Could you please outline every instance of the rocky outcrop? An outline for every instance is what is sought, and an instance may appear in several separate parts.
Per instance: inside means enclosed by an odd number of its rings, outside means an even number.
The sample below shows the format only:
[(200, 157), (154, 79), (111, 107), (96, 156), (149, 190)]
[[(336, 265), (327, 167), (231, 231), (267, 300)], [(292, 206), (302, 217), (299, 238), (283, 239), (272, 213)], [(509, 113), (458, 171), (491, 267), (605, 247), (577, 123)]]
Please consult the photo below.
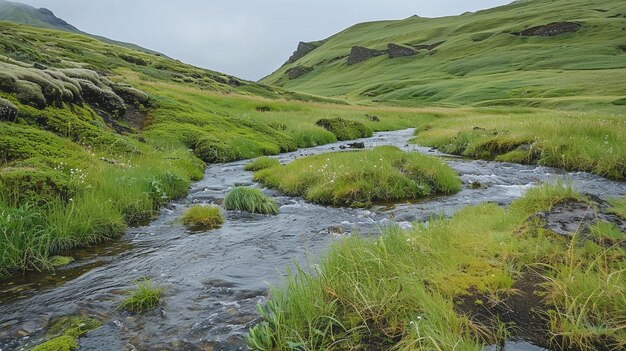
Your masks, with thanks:
[(320, 43), (314, 42), (308, 43), (304, 42), (300, 42), (298, 45), (297, 50), (293, 52), (293, 53), (290, 57), (285, 64), (288, 64), (293, 63), (297, 61), (321, 45)]
[(578, 31), (582, 27), (580, 24), (572, 22), (555, 22), (545, 25), (537, 26), (526, 29), (520, 32), (514, 33), (513, 34), (521, 36), (533, 36), (550, 37), (568, 33), (572, 33)]
[(389, 43), (388, 46), (388, 53), (390, 58), (392, 59), (402, 57), (413, 56), (417, 54), (417, 50), (413, 48), (408, 46), (395, 44), (393, 43)]
[(0, 121), (14, 121), (16, 118), (18, 114), (18, 110), (16, 106), (12, 103), (6, 99), (0, 98)]
[[(146, 93), (125, 84), (114, 83), (97, 72), (88, 69), (78, 68), (53, 69), (40, 66), (36, 67), (15, 63), (0, 62), (0, 91), (13, 95), (22, 104), (32, 106), (39, 109), (44, 109), (49, 106), (58, 106), (87, 103), (104, 118), (119, 119), (124, 117), (129, 107), (138, 108), (150, 106), (150, 98)], [(0, 101), (0, 109), (1, 119), (15, 119), (17, 112), (17, 108), (7, 101)]]
[(384, 55), (387, 52), (383, 50), (377, 50), (363, 47), (359, 46), (352, 47), (350, 55), (348, 57), (348, 65), (356, 64), (378, 56)]
[(289, 79), (296, 79), (312, 71), (313, 71), (313, 67), (303, 66), (298, 66), (290, 68), (284, 73), (286, 73)]

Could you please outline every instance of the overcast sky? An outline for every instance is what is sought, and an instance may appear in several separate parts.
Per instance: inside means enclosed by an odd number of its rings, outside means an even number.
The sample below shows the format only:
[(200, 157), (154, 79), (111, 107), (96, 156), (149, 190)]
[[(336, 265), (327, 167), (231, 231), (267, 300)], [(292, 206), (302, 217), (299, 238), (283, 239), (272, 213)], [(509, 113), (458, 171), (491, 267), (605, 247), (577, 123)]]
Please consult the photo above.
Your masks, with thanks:
[(359, 22), (388, 19), (401, 19), (416, 14), (423, 17), (440, 17), (502, 5), (513, 0), (319, 0), (315, 1), (287, 0), (180, 0), (173, 1), (157, 0), (13, 0), (52, 10), (59, 17), (83, 31), (122, 41), (131, 42), (194, 65), (234, 75), (245, 79), (256, 80), (270, 73), (282, 65), (295, 49), (299, 41), (311, 41), (323, 39)]

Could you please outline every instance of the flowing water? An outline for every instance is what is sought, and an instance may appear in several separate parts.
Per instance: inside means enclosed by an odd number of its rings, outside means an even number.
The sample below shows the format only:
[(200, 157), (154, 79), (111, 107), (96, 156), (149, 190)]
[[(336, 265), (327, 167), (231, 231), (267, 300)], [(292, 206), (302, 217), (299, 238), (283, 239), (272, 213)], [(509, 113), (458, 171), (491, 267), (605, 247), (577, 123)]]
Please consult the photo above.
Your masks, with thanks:
[[(96, 247), (72, 252), (77, 261), (53, 273), (38, 273), (3, 281), (0, 290), (0, 351), (26, 348), (41, 339), (47, 322), (59, 316), (84, 313), (94, 315), (104, 321), (105, 325), (80, 339), (81, 350), (129, 350), (162, 349), (185, 350), (246, 350), (241, 336), (258, 320), (255, 306), (265, 300), (269, 285), (280, 284), (285, 268), (295, 262), (306, 264), (325, 251), (331, 242), (353, 232), (363, 235), (377, 235), (381, 227), (395, 223), (408, 228), (414, 220), (425, 221), (433, 216), (450, 215), (462, 207), (487, 201), (505, 205), (522, 195), (525, 190), (543, 181), (565, 178), (571, 180), (580, 191), (604, 198), (625, 194), (624, 184), (582, 172), (570, 173), (552, 168), (463, 159), (442, 155), (430, 149), (408, 144), (414, 130), (383, 132), (362, 140), (368, 148), (381, 145), (394, 145), (404, 149), (442, 156), (460, 175), (465, 184), (462, 192), (449, 196), (433, 197), (412, 203), (380, 204), (366, 210), (318, 206), (265, 189), (281, 206), (279, 216), (268, 216), (228, 212), (226, 222), (221, 229), (204, 232), (191, 232), (175, 221), (190, 205), (198, 203), (220, 204), (229, 189), (237, 185), (257, 186), (252, 181), (252, 173), (242, 170), (247, 161), (208, 165), (204, 179), (193, 185), (188, 196), (163, 208), (157, 218), (147, 225), (130, 229), (122, 239)], [(150, 277), (167, 291), (160, 307), (144, 315), (133, 315), (115, 309), (124, 296), (141, 277)], [(341, 142), (279, 155), (278, 159), (284, 163), (303, 156), (339, 150)], [(531, 345), (511, 343), (506, 350), (542, 350)], [(467, 184), (477, 181), (484, 187), (471, 190)]]

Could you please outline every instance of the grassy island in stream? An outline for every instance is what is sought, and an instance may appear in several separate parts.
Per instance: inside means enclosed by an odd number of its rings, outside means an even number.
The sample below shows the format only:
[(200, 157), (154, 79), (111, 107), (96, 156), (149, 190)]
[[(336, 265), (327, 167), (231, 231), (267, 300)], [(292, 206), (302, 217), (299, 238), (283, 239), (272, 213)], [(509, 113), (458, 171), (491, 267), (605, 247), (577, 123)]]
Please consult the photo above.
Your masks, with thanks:
[(357, 207), (367, 206), (376, 201), (391, 201), (415, 199), (433, 194), (450, 194), (460, 190), (461, 182), (455, 171), (438, 159), (416, 153), (404, 152), (393, 146), (382, 146), (372, 150), (352, 152), (338, 152), (301, 158), (286, 165), (277, 165), (259, 170), (254, 175), (254, 179), (269, 187), (277, 189), (291, 196), (301, 196), (308, 200), (316, 203)]
[[(365, 239), (355, 236), (336, 242), (311, 273), (302, 267), (291, 271), (284, 286), (273, 290), (271, 299), (259, 309), (265, 320), (253, 328), (247, 337), (248, 345), (255, 350), (337, 350), (370, 349), (481, 351), (485, 344), (496, 344), (526, 329), (557, 349), (604, 350), (622, 350), (626, 343), (624, 320), (626, 308), (626, 257), (624, 232), (618, 242), (607, 243), (577, 232), (573, 237), (558, 236), (545, 228), (535, 214), (569, 202), (588, 203), (592, 210), (596, 205), (562, 185), (555, 184), (533, 189), (507, 208), (487, 204), (465, 208), (450, 219), (437, 219), (408, 231), (397, 228), (386, 228), (380, 237)], [(531, 322), (526, 324), (505, 313), (512, 304), (523, 306)], [(611, 223), (599, 221), (590, 228), (591, 232), (617, 231)], [(515, 315), (525, 315), (517, 309)]]

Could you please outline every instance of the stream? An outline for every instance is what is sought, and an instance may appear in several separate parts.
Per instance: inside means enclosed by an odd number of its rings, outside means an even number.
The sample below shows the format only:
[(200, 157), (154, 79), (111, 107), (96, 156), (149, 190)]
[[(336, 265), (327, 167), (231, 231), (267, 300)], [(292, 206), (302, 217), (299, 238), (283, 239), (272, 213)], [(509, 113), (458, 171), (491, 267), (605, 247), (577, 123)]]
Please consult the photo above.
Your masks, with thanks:
[[(464, 190), (450, 196), (431, 197), (420, 201), (395, 204), (378, 204), (366, 210), (320, 206), (264, 189), (280, 206), (280, 214), (274, 217), (228, 211), (223, 228), (206, 232), (191, 232), (176, 221), (190, 205), (200, 203), (220, 204), (229, 190), (236, 185), (259, 186), (252, 182), (252, 173), (243, 170), (246, 161), (209, 165), (202, 180), (192, 185), (189, 195), (162, 208), (158, 217), (145, 226), (131, 228), (121, 239), (91, 248), (72, 251), (75, 262), (54, 272), (35, 273), (2, 281), (0, 287), (0, 351), (26, 349), (38, 343), (45, 334), (44, 328), (49, 321), (60, 316), (83, 313), (93, 315), (105, 322), (102, 327), (90, 332), (80, 339), (80, 350), (142, 350), (151, 349), (194, 350), (247, 350), (241, 336), (258, 320), (256, 305), (265, 301), (269, 286), (280, 285), (286, 267), (297, 262), (305, 265), (326, 251), (330, 243), (354, 232), (364, 235), (377, 235), (382, 227), (396, 223), (408, 229), (413, 221), (425, 221), (434, 216), (448, 216), (463, 207), (488, 201), (504, 205), (521, 196), (526, 189), (545, 181), (560, 179), (570, 180), (579, 191), (592, 194), (604, 199), (626, 194), (624, 184), (583, 172), (567, 172), (554, 168), (466, 159), (444, 155), (430, 149), (408, 143), (415, 131), (409, 130), (376, 133), (373, 137), (359, 140), (368, 148), (383, 145), (395, 145), (402, 149), (440, 156), (462, 176)], [(141, 277), (148, 277), (166, 289), (163, 304), (142, 316), (116, 310), (116, 306)], [(284, 163), (307, 155), (338, 151), (346, 141), (275, 156)], [(511, 343), (505, 350), (543, 350), (525, 343)], [(468, 183), (478, 181), (483, 187), (471, 190)]]

